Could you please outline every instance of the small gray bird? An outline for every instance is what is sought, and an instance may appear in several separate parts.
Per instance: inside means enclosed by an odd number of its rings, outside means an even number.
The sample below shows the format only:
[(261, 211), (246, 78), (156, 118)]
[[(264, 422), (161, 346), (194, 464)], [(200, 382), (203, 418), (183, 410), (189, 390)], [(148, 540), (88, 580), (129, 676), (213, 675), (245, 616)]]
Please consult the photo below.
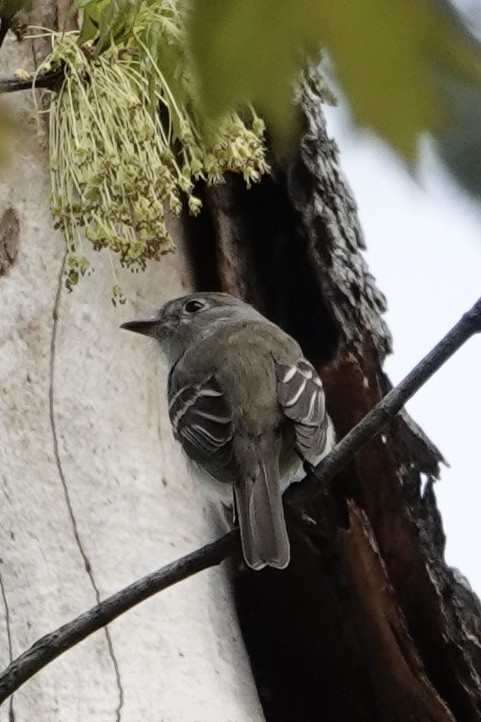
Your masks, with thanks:
[(160, 345), (170, 367), (168, 383), (169, 414), (175, 437), (181, 444), (187, 455), (224, 486), (232, 487), (240, 529), (244, 559), (251, 569), (259, 570), (268, 565), (281, 570), (290, 562), (290, 547), (283, 510), (282, 494), (290, 483), (302, 478), (302, 458), (315, 465), (332, 448), (334, 441), (333, 427), (325, 408), (325, 399), (322, 384), (314, 368), (304, 357), (296, 341), (246, 303), (227, 294), (210, 292), (192, 294), (167, 302), (153, 318), (123, 323), (122, 328), (154, 337)]

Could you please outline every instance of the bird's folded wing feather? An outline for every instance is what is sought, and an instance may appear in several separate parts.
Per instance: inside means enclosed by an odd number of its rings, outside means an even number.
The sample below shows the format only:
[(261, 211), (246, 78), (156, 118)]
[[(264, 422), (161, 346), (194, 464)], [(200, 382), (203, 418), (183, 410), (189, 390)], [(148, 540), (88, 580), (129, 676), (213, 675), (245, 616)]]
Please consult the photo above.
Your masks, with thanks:
[(326, 446), (330, 421), (325, 408), (325, 397), (322, 383), (314, 367), (305, 358), (301, 358), (291, 365), (276, 362), (277, 388), (278, 399), (286, 417), (295, 421), (295, 427), (297, 447), (304, 458), (310, 461), (317, 459), (324, 451)]
[(232, 424), (232, 414), (219, 383), (213, 374), (207, 375), (201, 380), (194, 383), (189, 383), (174, 371), (169, 378), (169, 414), (175, 437), (182, 445), (188, 456), (205, 468), (209, 473), (218, 478), (221, 471), (222, 481), (233, 481), (236, 477), (236, 469), (233, 461), (232, 446), (233, 431)]

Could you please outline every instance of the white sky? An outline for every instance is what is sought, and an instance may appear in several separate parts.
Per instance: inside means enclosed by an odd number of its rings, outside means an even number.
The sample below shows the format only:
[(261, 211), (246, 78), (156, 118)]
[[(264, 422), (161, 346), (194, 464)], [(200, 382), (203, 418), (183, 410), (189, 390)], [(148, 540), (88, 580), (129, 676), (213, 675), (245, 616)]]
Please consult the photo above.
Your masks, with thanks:
[[(355, 194), (368, 247), (367, 260), (380, 288), (387, 295), (389, 309), (386, 318), (394, 338), (394, 354), (388, 359), (385, 367), (393, 383), (398, 383), (481, 295), (481, 207), (471, 201), (459, 190), (426, 144), (420, 176), (417, 183), (396, 156), (382, 143), (369, 134), (353, 134), (344, 108), (327, 108), (328, 132), (340, 145), (342, 167)], [(418, 393), (407, 405), (408, 411), (440, 449), (451, 468), (442, 468), (442, 476), (435, 489), (447, 539), (446, 559), (467, 577), (475, 591), (481, 596), (481, 476), (479, 454), (481, 443), (480, 407), (481, 403), (481, 336), (469, 341)]]

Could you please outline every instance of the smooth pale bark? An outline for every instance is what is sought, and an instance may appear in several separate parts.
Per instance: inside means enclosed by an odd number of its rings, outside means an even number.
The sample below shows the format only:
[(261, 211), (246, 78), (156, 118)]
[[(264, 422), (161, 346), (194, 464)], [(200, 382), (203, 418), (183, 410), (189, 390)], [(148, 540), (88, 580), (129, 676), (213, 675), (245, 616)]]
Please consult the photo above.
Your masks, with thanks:
[[(168, 299), (192, 289), (192, 278), (183, 248), (180, 225), (173, 229), (180, 248), (141, 274), (119, 274), (128, 303), (115, 309), (110, 300), (113, 278), (107, 254), (92, 254), (96, 272), (68, 294), (61, 276), (65, 244), (53, 227), (48, 206), (49, 183), (45, 154), (38, 146), (32, 128), (20, 129), (31, 105), (28, 93), (7, 98), (19, 130), (10, 142), (11, 164), (0, 169), (0, 216), (9, 221), (9, 248), (17, 248), (16, 258), (0, 279), (0, 663), (2, 667), (42, 635), (60, 625), (134, 579), (215, 538), (216, 532), (195, 482), (189, 477), (179, 450), (172, 437), (165, 404), (165, 372), (151, 341), (119, 330), (119, 323), (149, 313)], [(223, 569), (210, 570), (151, 599), (47, 666), (14, 695), (13, 708), (17, 722), (78, 722), (122, 719), (128, 722), (221, 722), (263, 719), (233, 607), (229, 585)], [(2, 53), (2, 76), (27, 62), (30, 50), (7, 38)], [(0, 722), (9, 720), (9, 702), (0, 709)]]

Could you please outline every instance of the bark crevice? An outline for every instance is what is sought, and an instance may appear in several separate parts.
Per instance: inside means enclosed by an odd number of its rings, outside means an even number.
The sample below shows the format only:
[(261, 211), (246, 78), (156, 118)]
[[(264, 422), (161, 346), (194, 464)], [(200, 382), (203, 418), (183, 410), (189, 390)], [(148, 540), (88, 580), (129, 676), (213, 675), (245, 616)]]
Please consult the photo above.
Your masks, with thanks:
[[(66, 259), (66, 254), (64, 254), (57, 281), (57, 288), (52, 313), (52, 327), (50, 351), (49, 378), (49, 415), (52, 437), (54, 458), (65, 499), (66, 508), (71, 522), (72, 533), (95, 597), (97, 604), (101, 601), (100, 591), (94, 575), (91, 563), (87, 552), (81, 538), (64, 469), (62, 464), (59, 445), (55, 409), (55, 365), (57, 349), (57, 339), (60, 301), (64, 284), (64, 275)], [(107, 625), (104, 630), (108, 651), (113, 666), (118, 695), (118, 702), (115, 711), (116, 722), (121, 722), (121, 714), (124, 701), (124, 695), (119, 664), (116, 657), (110, 632)]]

